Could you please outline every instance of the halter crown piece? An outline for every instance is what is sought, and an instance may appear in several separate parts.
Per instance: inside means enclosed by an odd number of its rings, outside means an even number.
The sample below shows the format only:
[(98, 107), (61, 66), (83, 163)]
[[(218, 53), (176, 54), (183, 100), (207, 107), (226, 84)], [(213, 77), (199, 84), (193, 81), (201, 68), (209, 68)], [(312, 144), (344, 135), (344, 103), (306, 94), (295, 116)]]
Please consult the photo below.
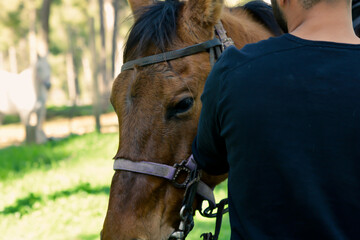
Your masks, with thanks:
[(181, 49), (167, 52), (155, 55), (153, 55), (126, 62), (122, 67), (121, 70), (122, 72), (128, 70), (134, 69), (134, 66), (140, 66), (140, 67), (168, 61), (188, 56), (196, 54), (202, 52), (204, 52), (215, 47), (219, 47), (222, 45), (219, 39), (215, 38), (214, 39), (198, 44), (194, 45)]
[[(200, 173), (193, 155), (192, 154), (189, 158), (173, 166), (151, 162), (136, 162), (132, 160), (120, 158), (114, 160), (114, 170), (118, 170), (134, 172), (163, 178), (168, 180), (177, 188), (185, 188), (185, 192), (180, 213), (180, 224), (177, 230), (172, 233), (168, 240), (184, 240), (188, 234), (192, 229), (194, 225), (193, 216), (194, 214), (193, 205), (196, 194), (202, 200), (199, 205), (201, 214), (206, 217), (216, 217), (215, 235), (208, 233), (201, 235), (206, 240), (217, 240), (220, 232), (221, 223), (222, 219), (222, 215), (229, 211), (224, 207), (227, 203), (227, 199), (222, 200), (219, 204), (216, 204), (212, 188), (200, 180)], [(176, 59), (203, 52), (209, 51), (211, 67), (213, 66), (224, 50), (228, 47), (234, 45), (232, 39), (227, 37), (226, 32), (221, 22), (214, 26), (217, 38), (181, 49), (141, 58), (127, 62), (123, 65), (121, 71), (131, 70), (136, 66), (145, 66)], [(208, 201), (209, 207), (204, 210), (201, 209), (201, 202)], [(177, 178), (180, 174), (187, 177), (182, 182)], [(212, 212), (217, 208), (217, 213)]]

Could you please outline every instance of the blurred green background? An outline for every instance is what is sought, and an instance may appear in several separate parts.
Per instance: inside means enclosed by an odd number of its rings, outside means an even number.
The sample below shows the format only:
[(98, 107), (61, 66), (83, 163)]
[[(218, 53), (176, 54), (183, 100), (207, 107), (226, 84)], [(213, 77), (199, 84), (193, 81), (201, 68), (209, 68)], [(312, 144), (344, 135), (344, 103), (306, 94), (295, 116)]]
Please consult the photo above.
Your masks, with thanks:
[[(90, 133), (79, 136), (75, 135), (56, 141), (52, 141), (42, 145), (22, 146), (11, 146), (0, 150), (0, 225), (1, 239), (12, 240), (40, 239), (48, 240), (79, 239), (83, 240), (98, 239), (102, 226), (107, 208), (110, 183), (113, 172), (112, 167), (113, 161), (111, 160), (117, 147), (118, 139), (117, 133)], [(214, 220), (203, 219), (197, 215), (195, 222), (195, 228), (187, 239), (200, 239), (200, 235), (205, 232), (214, 232), (215, 225)], [(226, 213), (220, 239), (230, 239), (228, 215)], [(226, 184), (216, 187), (216, 197), (218, 201), (226, 195)]]

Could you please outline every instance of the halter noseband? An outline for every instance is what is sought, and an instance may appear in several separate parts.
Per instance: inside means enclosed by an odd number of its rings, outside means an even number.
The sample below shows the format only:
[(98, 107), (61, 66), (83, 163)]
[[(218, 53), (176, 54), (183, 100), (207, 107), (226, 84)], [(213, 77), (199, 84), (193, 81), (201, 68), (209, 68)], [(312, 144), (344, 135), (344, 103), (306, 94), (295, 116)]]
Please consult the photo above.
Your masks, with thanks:
[[(179, 164), (175, 164), (174, 166), (152, 162), (136, 162), (131, 160), (120, 158), (115, 160), (114, 165), (114, 170), (119, 170), (133, 172), (153, 176), (160, 177), (170, 181), (173, 186), (177, 188), (181, 188), (185, 189), (185, 194), (180, 213), (180, 222), (179, 229), (172, 233), (169, 239), (184, 239), (194, 226), (193, 217), (193, 204), (196, 193), (204, 200), (208, 201), (209, 207), (203, 211), (205, 212), (210, 211), (216, 208), (215, 198), (212, 189), (206, 184), (200, 180), (200, 173), (197, 168), (197, 165), (192, 154), (188, 159), (183, 161)], [(185, 180), (179, 181), (179, 176), (185, 177)]]
[[(145, 161), (137, 162), (127, 159), (119, 158), (114, 161), (114, 170), (120, 170), (138, 173), (159, 177), (169, 180), (175, 188), (186, 188), (193, 179), (191, 177), (192, 173), (197, 171), (197, 165), (192, 155), (188, 159), (183, 161), (179, 164), (175, 164), (174, 166), (170, 166), (165, 164), (161, 164), (153, 162), (143, 162)], [(200, 196), (209, 201), (212, 206), (215, 206), (215, 200), (212, 189), (199, 179), (199, 182), (197, 192)], [(179, 182), (178, 177), (182, 174), (180, 173), (185, 173), (185, 180)]]
[[(171, 234), (169, 240), (183, 240), (192, 229), (194, 225), (193, 218), (194, 211), (192, 207), (196, 193), (204, 200), (208, 201), (209, 207), (202, 211), (201, 206), (199, 210), (202, 215), (206, 217), (217, 217), (217, 222), (214, 236), (210, 233), (204, 234), (204, 239), (212, 239), (217, 240), (219, 234), (222, 214), (229, 210), (223, 208), (227, 203), (227, 198), (218, 204), (216, 204), (212, 188), (200, 180), (200, 173), (197, 168), (197, 165), (192, 154), (188, 159), (183, 161), (179, 164), (172, 166), (151, 162), (136, 162), (132, 160), (120, 158), (114, 160), (114, 170), (121, 170), (159, 177), (169, 180), (175, 188), (185, 188), (185, 195), (182, 204), (180, 215), (181, 221), (178, 229)], [(122, 67), (121, 71), (131, 70), (136, 66), (145, 66), (176, 59), (203, 52), (209, 51), (210, 57), (210, 63), (212, 67), (225, 49), (230, 46), (234, 45), (232, 39), (227, 37), (226, 32), (220, 21), (215, 27), (215, 32), (218, 38), (194, 45), (177, 50), (167, 52), (160, 54), (149, 56), (126, 62)], [(185, 180), (179, 181), (179, 175), (185, 176)], [(217, 213), (212, 212), (217, 208)]]

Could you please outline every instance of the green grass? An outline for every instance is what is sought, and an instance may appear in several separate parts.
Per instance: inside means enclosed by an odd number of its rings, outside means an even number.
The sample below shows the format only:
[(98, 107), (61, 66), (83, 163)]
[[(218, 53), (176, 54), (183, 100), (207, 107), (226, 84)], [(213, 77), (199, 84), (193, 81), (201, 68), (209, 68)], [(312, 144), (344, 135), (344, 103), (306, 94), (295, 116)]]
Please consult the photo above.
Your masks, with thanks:
[(65, 160), (71, 157), (73, 149), (66, 143), (70, 141), (74, 141), (74, 138), (70, 138), (59, 142), (49, 142), (45, 145), (21, 146), (15, 146), (9, 147), (5, 149), (0, 150), (0, 180), (4, 180), (12, 177), (21, 176), (26, 173), (34, 169), (40, 169), (45, 171)]
[(20, 122), (20, 117), (17, 115), (7, 115), (5, 116), (4, 116), (2, 124), (6, 125), (7, 124), (16, 123)]
[(52, 119), (58, 117), (67, 117), (80, 116), (91, 115), (93, 112), (93, 106), (91, 105), (85, 105), (83, 106), (73, 106), (75, 107), (69, 106), (51, 106), (47, 107), (47, 119)]
[[(99, 239), (99, 233), (102, 227), (107, 207), (110, 183), (113, 172), (112, 167), (113, 161), (111, 160), (117, 148), (118, 138), (117, 134), (101, 134), (93, 133), (80, 136), (72, 136), (66, 139), (41, 145), (11, 147), (0, 150), (0, 225), (1, 239), (19, 240), (34, 239), (40, 240), (44, 239), (59, 240), (67, 239), (74, 240), (88, 240)], [(199, 239), (200, 234), (205, 232), (214, 231), (215, 223), (197, 216), (195, 220), (195, 227), (187, 239)], [(226, 214), (220, 239), (230, 239), (228, 218)], [(218, 201), (222, 197), (226, 196), (225, 185), (217, 188), (216, 195)]]

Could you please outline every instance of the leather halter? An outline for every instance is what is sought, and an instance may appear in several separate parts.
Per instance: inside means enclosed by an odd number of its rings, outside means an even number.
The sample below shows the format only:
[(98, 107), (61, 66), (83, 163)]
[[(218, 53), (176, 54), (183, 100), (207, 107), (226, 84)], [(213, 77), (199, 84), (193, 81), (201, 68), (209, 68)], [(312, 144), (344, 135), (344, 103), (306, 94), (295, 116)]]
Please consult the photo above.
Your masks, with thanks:
[(181, 49), (167, 52), (155, 55), (149, 56), (134, 60), (126, 62), (122, 67), (121, 70), (122, 72), (126, 70), (134, 69), (134, 66), (145, 66), (176, 59), (181, 58), (187, 56), (193, 55), (198, 53), (207, 51), (207, 50), (212, 48), (219, 47), (222, 45), (219, 39), (215, 38), (214, 39), (198, 44), (194, 45)]
[[(137, 162), (130, 160), (121, 158), (115, 159), (113, 170), (120, 170), (138, 173), (159, 177), (169, 180), (176, 188), (186, 188), (191, 180), (191, 173), (197, 170), (197, 165), (192, 155), (188, 159), (184, 161), (179, 164), (175, 164), (174, 166), (170, 166), (165, 164), (161, 164), (153, 162), (147, 162), (141, 161), (142, 162)], [(212, 189), (210, 187), (200, 180), (199, 180), (197, 192), (202, 198), (208, 200), (210, 205), (215, 206), (216, 204)], [(178, 182), (178, 177), (184, 173), (186, 177), (182, 182)]]
[[(204, 238), (209, 239), (217, 239), (220, 229), (222, 214), (227, 212), (227, 209), (223, 209), (228, 199), (221, 201), (220, 205), (216, 203), (212, 188), (200, 180), (200, 173), (197, 168), (197, 165), (192, 154), (188, 159), (183, 161), (179, 164), (172, 166), (151, 162), (137, 162), (132, 160), (120, 158), (114, 160), (114, 170), (119, 170), (132, 172), (159, 177), (169, 180), (176, 188), (185, 188), (185, 194), (180, 213), (181, 222), (178, 229), (172, 233), (169, 239), (183, 240), (192, 229), (194, 225), (193, 220), (194, 211), (192, 207), (196, 193), (204, 200), (208, 201), (209, 207), (202, 211), (200, 208), (200, 212), (203, 216), (210, 217), (217, 217), (215, 236), (210, 233), (204, 234)], [(134, 69), (135, 66), (146, 66), (162, 62), (166, 62), (172, 60), (203, 52), (209, 51), (210, 57), (210, 63), (212, 67), (225, 49), (230, 46), (234, 45), (233, 40), (227, 36), (227, 34), (220, 20), (215, 26), (215, 34), (218, 36), (211, 40), (177, 50), (167, 52), (160, 54), (149, 56), (126, 62), (121, 69), (122, 72), (128, 70)], [(186, 177), (184, 181), (179, 182), (178, 177), (181, 173), (185, 173)], [(214, 215), (212, 211), (218, 207), (218, 212)]]
[(145, 57), (129, 61), (123, 64), (121, 68), (121, 72), (128, 70), (134, 69), (135, 66), (140, 66), (140, 67), (154, 64), (162, 62), (166, 62), (172, 60), (188, 56), (203, 52), (209, 51), (210, 55), (210, 61), (212, 68), (216, 60), (227, 47), (234, 45), (232, 38), (227, 37), (226, 32), (221, 22), (218, 22), (215, 26), (215, 32), (218, 37), (207, 41), (177, 50), (165, 52), (165, 53), (158, 54)]

